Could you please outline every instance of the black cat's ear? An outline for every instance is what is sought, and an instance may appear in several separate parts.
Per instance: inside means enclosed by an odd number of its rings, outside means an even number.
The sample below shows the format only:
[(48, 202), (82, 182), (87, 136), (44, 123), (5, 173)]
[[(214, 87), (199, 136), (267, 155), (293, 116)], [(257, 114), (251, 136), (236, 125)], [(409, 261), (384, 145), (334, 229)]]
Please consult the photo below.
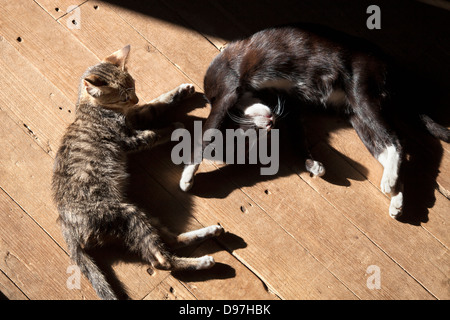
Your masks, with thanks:
[(107, 62), (112, 64), (120, 68), (121, 70), (125, 70), (125, 68), (127, 60), (130, 50), (130, 45), (128, 45), (123, 48), (115, 52), (109, 56), (104, 59), (103, 58), (103, 62)]
[(91, 96), (96, 97), (100, 96), (102, 93), (101, 87), (107, 86), (107, 83), (102, 79), (98, 76), (94, 74), (89, 75), (83, 79), (83, 85), (85, 86), (86, 90)]

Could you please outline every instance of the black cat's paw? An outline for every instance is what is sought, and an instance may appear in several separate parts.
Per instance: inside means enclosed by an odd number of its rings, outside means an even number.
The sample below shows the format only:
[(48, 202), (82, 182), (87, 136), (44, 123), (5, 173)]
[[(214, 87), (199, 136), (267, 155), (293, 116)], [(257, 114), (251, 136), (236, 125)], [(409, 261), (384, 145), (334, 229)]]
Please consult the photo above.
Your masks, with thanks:
[(325, 168), (323, 164), (317, 161), (315, 161), (311, 159), (307, 159), (305, 163), (306, 170), (315, 176), (321, 177), (322, 176), (325, 174)]
[(403, 196), (402, 192), (399, 192), (397, 195), (393, 196), (392, 196), (389, 209), (389, 213), (392, 218), (397, 219), (401, 216), (402, 212), (403, 204)]

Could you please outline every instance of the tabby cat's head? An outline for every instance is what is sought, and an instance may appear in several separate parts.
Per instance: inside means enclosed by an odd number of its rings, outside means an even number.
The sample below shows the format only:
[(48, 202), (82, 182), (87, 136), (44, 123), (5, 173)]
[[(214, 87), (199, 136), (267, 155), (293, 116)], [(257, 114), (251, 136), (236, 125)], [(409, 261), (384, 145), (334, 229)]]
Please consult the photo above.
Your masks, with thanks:
[(81, 95), (89, 98), (99, 105), (113, 109), (122, 109), (136, 104), (139, 100), (135, 93), (135, 83), (133, 79), (126, 69), (127, 58), (130, 51), (129, 45), (105, 58), (99, 63), (89, 68), (83, 76), (81, 88)]

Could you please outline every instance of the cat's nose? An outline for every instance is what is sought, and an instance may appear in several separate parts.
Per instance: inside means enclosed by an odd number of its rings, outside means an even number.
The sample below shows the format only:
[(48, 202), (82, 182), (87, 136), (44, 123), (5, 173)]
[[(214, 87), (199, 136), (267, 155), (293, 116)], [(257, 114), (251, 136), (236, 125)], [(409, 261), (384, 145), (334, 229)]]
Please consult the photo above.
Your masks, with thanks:
[(133, 104), (137, 104), (139, 102), (139, 98), (136, 96), (134, 96), (131, 100), (130, 102)]
[(269, 131), (273, 128), (274, 124), (274, 122), (272, 118), (270, 118), (267, 123), (267, 127), (266, 125), (268, 131)]

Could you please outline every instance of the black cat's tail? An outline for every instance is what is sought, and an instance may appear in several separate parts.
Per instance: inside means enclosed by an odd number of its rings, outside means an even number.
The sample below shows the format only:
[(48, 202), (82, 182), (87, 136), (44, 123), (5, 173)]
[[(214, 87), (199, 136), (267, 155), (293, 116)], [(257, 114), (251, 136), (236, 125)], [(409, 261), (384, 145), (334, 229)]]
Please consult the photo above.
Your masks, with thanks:
[(424, 125), (429, 132), (431, 134), (435, 137), (445, 142), (449, 143), (450, 141), (450, 130), (445, 127), (441, 125), (440, 125), (430, 118), (429, 116), (423, 114), (419, 116), (421, 120)]

